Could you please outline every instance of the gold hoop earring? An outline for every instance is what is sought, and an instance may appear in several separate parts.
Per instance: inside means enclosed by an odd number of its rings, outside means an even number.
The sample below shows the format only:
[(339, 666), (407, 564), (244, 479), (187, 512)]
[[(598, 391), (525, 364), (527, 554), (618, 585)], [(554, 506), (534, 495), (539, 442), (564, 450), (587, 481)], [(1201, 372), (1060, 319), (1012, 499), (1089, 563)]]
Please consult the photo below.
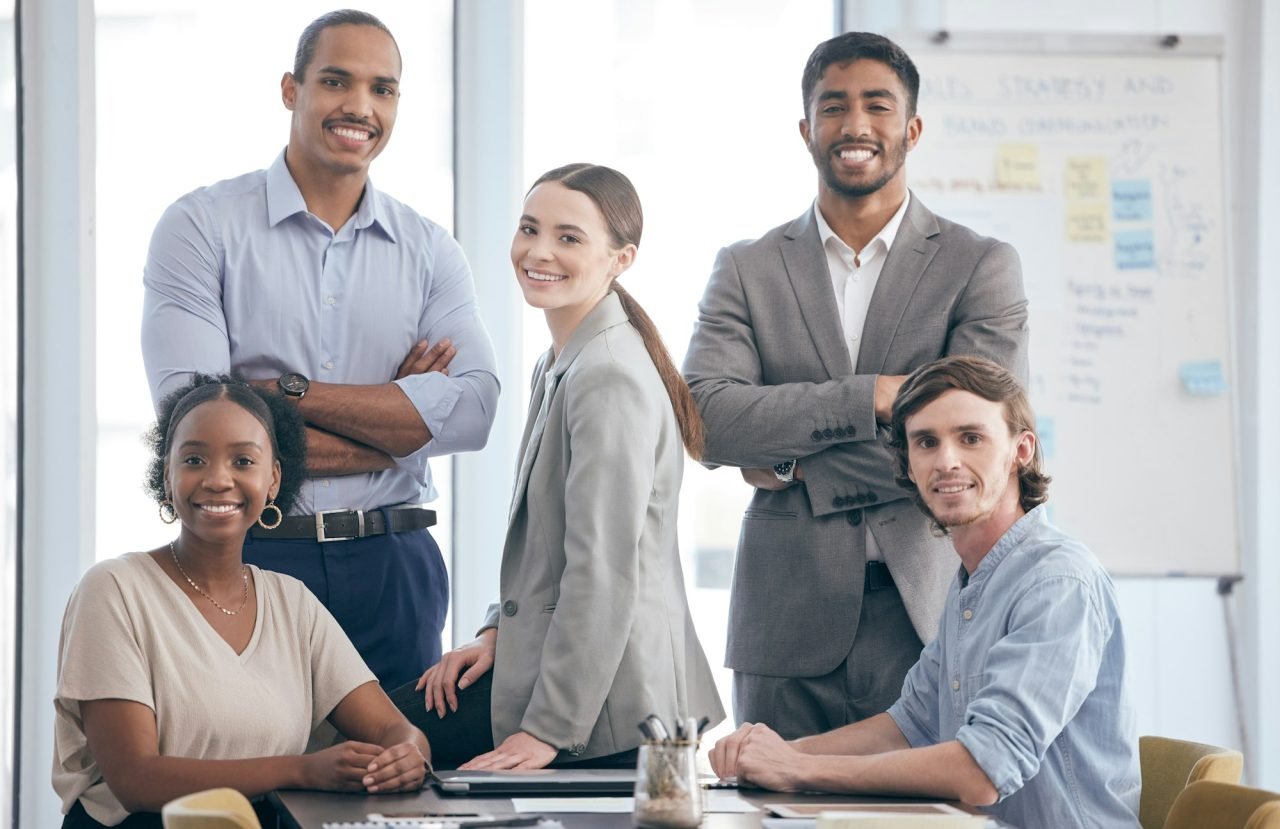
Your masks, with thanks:
[(172, 501), (167, 497), (159, 503), (159, 514), (160, 518), (164, 523), (169, 524), (175, 523), (178, 519), (178, 515), (175, 507)]
[(261, 514), (257, 522), (260, 527), (267, 530), (272, 530), (280, 526), (283, 520), (283, 514), (281, 509), (274, 503), (274, 499), (270, 499), (265, 505), (262, 511), (264, 515), (268, 510), (274, 510), (275, 514), (275, 518), (274, 523), (269, 524), (263, 521)]

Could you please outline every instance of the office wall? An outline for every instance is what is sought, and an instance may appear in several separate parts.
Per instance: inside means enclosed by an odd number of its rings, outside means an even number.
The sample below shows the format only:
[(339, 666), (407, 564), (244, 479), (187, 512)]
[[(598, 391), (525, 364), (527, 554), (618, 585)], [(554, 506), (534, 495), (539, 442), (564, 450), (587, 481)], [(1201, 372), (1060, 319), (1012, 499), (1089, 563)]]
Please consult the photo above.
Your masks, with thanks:
[[(1198, 106), (1221, 106), (1229, 209), (1235, 350), (1239, 486), (1244, 581), (1227, 602), (1218, 595), (1215, 580), (1123, 579), (1117, 585), (1126, 627), (1132, 685), (1141, 731), (1247, 748), (1250, 759), (1245, 775), (1253, 784), (1280, 789), (1280, 713), (1271, 702), (1280, 677), (1280, 655), (1263, 632), (1280, 629), (1275, 597), (1280, 595), (1280, 530), (1263, 517), (1280, 501), (1280, 440), (1265, 425), (1280, 420), (1280, 383), (1275, 378), (1280, 355), (1280, 288), (1263, 278), (1280, 260), (1280, 242), (1260, 231), (1280, 221), (1280, 9), (1259, 0), (1151, 0), (1117, 3), (1106, 0), (1081, 0), (1068, 4), (1025, 3), (1018, 0), (901, 0), (895, 3), (850, 0), (844, 4), (845, 28), (881, 31), (1021, 32), (1070, 34), (1152, 34), (1211, 35), (1223, 38), (1226, 94), (1222, 101), (1194, 102)], [(1231, 679), (1230, 628), (1235, 628), (1240, 678), (1240, 706)], [(1195, 481), (1187, 480), (1188, 500), (1169, 504), (1169, 510), (1193, 508)], [(1194, 434), (1166, 451), (1187, 454), (1197, 451)], [(1141, 470), (1134, 470), (1134, 486), (1142, 486)], [(1235, 712), (1243, 710), (1243, 735)]]

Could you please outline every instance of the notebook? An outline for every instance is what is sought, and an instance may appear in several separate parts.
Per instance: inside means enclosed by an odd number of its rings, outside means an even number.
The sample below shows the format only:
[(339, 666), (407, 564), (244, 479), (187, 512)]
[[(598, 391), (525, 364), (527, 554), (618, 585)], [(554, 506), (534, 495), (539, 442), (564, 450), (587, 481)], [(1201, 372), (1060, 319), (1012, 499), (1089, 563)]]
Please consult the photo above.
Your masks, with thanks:
[(633, 795), (637, 774), (634, 769), (586, 769), (580, 770), (558, 769), (538, 769), (533, 770), (481, 771), (438, 771), (433, 774), (431, 782), (441, 794), (452, 794), (502, 797), (547, 795), (554, 796), (577, 795)]

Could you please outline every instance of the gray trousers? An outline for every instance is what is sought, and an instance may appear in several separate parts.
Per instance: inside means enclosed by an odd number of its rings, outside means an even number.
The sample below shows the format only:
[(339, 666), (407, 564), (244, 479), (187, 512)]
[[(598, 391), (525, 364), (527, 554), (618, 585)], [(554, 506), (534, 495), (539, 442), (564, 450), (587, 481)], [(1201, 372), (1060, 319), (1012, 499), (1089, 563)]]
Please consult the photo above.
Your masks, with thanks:
[(824, 732), (882, 713), (899, 698), (906, 673), (917, 661), (923, 646), (910, 621), (897, 589), (891, 588), (864, 591), (855, 641), (846, 659), (832, 672), (818, 677), (783, 677), (734, 672), (733, 706), (736, 722), (764, 723), (788, 740)]

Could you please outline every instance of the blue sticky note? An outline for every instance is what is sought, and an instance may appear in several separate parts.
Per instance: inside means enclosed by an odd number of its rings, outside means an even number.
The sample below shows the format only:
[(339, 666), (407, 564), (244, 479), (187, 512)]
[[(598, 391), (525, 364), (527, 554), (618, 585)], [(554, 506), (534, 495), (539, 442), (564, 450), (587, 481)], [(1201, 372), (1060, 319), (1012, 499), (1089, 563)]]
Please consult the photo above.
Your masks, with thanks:
[(1112, 182), (1113, 218), (1118, 221), (1149, 221), (1152, 217), (1152, 205), (1151, 182), (1145, 178), (1137, 180), (1118, 180)]
[(1215, 396), (1223, 394), (1226, 390), (1227, 385), (1222, 366), (1221, 361), (1217, 360), (1207, 360), (1203, 361), (1189, 361), (1181, 364), (1179, 372), (1184, 389), (1189, 394), (1199, 396)]
[(1045, 460), (1053, 458), (1055, 448), (1055, 422), (1053, 417), (1047, 416), (1036, 416), (1036, 435), (1040, 444)]
[(1116, 267), (1120, 270), (1153, 269), (1155, 265), (1154, 234), (1150, 228), (1139, 230), (1117, 230), (1113, 234)]

